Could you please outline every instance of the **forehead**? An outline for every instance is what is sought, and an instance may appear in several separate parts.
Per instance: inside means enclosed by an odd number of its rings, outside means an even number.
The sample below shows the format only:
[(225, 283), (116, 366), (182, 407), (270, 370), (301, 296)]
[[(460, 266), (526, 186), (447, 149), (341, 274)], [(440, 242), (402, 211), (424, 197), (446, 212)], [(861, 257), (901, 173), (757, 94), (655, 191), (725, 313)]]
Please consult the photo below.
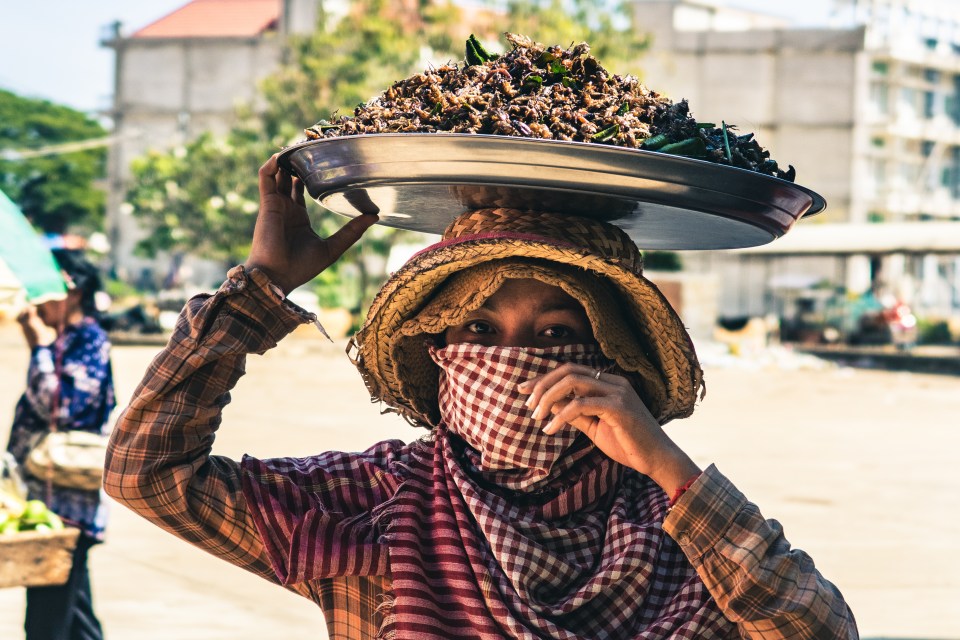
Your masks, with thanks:
[(581, 304), (559, 287), (531, 278), (509, 278), (482, 304), (483, 308), (498, 311), (510, 307), (520, 306), (531, 310), (536, 309), (566, 309), (583, 311)]

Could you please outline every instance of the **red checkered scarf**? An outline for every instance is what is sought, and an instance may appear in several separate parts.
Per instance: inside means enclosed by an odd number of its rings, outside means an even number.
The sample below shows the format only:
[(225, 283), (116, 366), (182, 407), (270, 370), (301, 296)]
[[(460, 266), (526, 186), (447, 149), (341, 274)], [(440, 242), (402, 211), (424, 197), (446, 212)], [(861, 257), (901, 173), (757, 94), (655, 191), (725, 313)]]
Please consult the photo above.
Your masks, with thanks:
[[(534, 491), (516, 492), (489, 484), (491, 476), (479, 462), (485, 458), (445, 426), (440, 426), (432, 447), (413, 455), (404, 484), (379, 516), (388, 522), (384, 539), (388, 543), (394, 597), (386, 608), (389, 637), (428, 639), (460, 637), (541, 639), (620, 638), (713, 640), (739, 637), (733, 624), (726, 620), (678, 546), (661, 530), (667, 502), (664, 492), (649, 479), (612, 461), (591, 445), (581, 448), (566, 439), (559, 461), (549, 464), (547, 456), (522, 454), (523, 444), (502, 445), (497, 460), (515, 460), (532, 468), (551, 470)], [(459, 345), (440, 355), (448, 376), (459, 354), (472, 363), (483, 353), (481, 370), (500, 370), (497, 386), (513, 397), (515, 384), (540, 367), (556, 367), (560, 356), (600, 363), (579, 346), (550, 350), (501, 350)], [(461, 373), (474, 389), (490, 382)], [(567, 465), (563, 451), (574, 453), (577, 462)], [(516, 361), (526, 363), (515, 368), (504, 363)], [(457, 427), (465, 433), (475, 431), (463, 424)], [(473, 391), (466, 397), (481, 397), (483, 392)], [(448, 405), (447, 416), (457, 412)]]
[(563, 474), (588, 453), (588, 447), (579, 447), (564, 457), (579, 438), (580, 432), (569, 426), (553, 435), (543, 434), (542, 429), (549, 419), (535, 420), (525, 402), (528, 396), (517, 389), (520, 383), (545, 374), (567, 361), (607, 371), (613, 365), (594, 345), (571, 345), (548, 348), (506, 348), (467, 344), (454, 344), (442, 348), (430, 347), (428, 352), (440, 369), (439, 401), (441, 420), (449, 431), (462, 437), (473, 449), (468, 451), (468, 459), (488, 482), (513, 490), (530, 490), (540, 483)]

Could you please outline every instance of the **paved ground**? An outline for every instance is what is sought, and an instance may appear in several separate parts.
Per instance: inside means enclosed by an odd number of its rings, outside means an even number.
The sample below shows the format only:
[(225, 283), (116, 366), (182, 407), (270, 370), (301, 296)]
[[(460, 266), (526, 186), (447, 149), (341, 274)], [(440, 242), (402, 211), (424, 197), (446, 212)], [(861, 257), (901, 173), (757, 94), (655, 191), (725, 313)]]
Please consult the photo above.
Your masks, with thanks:
[[(960, 639), (960, 428), (960, 378), (832, 368), (820, 371), (713, 367), (707, 369), (708, 395), (693, 418), (672, 424), (670, 431), (700, 464), (716, 462), (768, 515), (782, 521), (791, 543), (810, 552), (824, 574), (841, 588), (857, 616), (863, 638)], [(91, 561), (96, 605), (110, 640), (324, 638), (322, 616), (311, 603), (201, 553), (118, 508), (113, 513), (109, 543), (93, 550)], [(411, 437), (414, 432), (399, 419), (379, 415), (339, 345), (328, 345), (309, 334), (292, 337), (264, 357), (252, 357), (214, 449), (222, 455), (302, 455), (328, 448), (359, 449), (383, 437)], [(0, 408), (0, 442), (4, 442), (12, 408), (21, 389), (26, 353), (12, 327), (0, 325)], [(122, 347), (115, 349), (114, 363), (120, 399), (127, 399), (157, 347)], [(21, 640), (22, 588), (0, 589), (0, 639)]]

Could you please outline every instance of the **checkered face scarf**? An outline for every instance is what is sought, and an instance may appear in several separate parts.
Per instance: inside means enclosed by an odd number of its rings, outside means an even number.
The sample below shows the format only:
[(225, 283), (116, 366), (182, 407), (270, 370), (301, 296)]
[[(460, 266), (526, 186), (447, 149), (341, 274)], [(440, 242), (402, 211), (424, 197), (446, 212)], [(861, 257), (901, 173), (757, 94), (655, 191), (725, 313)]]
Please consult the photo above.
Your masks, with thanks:
[(571, 345), (547, 348), (491, 347), (472, 344), (454, 344), (442, 348), (430, 347), (430, 356), (440, 368), (439, 404), (442, 421), (449, 431), (461, 437), (470, 447), (466, 455), (470, 464), (489, 482), (513, 490), (529, 490), (562, 474), (586, 454), (589, 446), (572, 449), (581, 432), (570, 426), (551, 436), (541, 431), (550, 418), (534, 419), (525, 402), (528, 396), (518, 390), (519, 383), (544, 375), (567, 361), (605, 370), (612, 366), (595, 345)]

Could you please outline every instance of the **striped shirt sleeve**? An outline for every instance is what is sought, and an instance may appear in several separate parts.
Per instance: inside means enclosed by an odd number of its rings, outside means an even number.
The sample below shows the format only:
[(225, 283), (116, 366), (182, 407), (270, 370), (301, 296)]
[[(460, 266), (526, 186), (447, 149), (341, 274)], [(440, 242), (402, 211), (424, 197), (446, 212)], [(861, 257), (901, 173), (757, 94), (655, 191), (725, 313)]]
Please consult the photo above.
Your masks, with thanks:
[(811, 557), (801, 550), (791, 548), (777, 520), (765, 520), (758, 509), (712, 464), (679, 499), (664, 521), (664, 530), (677, 541), (728, 619), (737, 624), (744, 637), (754, 639), (855, 639), (859, 637), (854, 618), (838, 589), (818, 572)]
[[(277, 580), (244, 499), (239, 464), (228, 458), (209, 455), (224, 406), (230, 401), (229, 393), (243, 373), (247, 353), (262, 353), (299, 325), (315, 318), (274, 294), (264, 274), (236, 267), (216, 294), (197, 296), (188, 302), (166, 348), (155, 358), (113, 430), (105, 463), (104, 488), (111, 497), (160, 527), (198, 547), (273, 582)], [(292, 585), (294, 591), (307, 590), (307, 585)]]

